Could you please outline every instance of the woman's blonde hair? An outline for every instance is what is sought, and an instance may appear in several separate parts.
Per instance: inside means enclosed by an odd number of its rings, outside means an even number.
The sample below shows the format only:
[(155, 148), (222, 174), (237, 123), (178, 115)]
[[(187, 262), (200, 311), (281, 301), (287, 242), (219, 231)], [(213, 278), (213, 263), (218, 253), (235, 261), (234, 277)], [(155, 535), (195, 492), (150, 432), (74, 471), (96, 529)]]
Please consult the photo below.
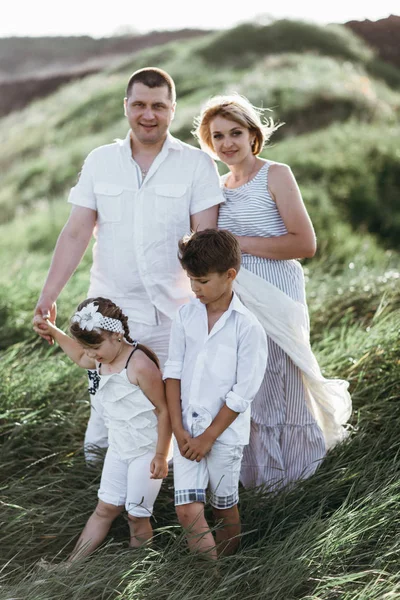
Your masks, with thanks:
[(271, 136), (283, 123), (275, 124), (272, 118), (268, 118), (264, 117), (264, 111), (270, 109), (264, 109), (253, 106), (247, 98), (235, 93), (231, 95), (223, 95), (215, 96), (209, 99), (202, 110), (200, 115), (194, 119), (195, 129), (191, 132), (199, 141), (201, 147), (215, 158), (217, 158), (215, 154), (211, 135), (210, 126), (211, 122), (217, 115), (233, 121), (246, 128), (255, 136), (254, 142), (252, 145), (252, 153), (257, 156), (261, 152)]

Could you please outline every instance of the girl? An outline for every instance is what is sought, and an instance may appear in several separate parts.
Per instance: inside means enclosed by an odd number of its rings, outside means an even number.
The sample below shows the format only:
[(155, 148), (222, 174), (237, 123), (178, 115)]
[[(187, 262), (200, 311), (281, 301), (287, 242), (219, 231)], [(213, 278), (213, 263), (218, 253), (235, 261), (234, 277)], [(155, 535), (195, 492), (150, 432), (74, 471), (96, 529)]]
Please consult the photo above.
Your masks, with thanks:
[(151, 350), (130, 338), (126, 316), (112, 301), (100, 297), (88, 299), (81, 303), (70, 321), (71, 338), (47, 320), (46, 331), (41, 324), (41, 332), (50, 335), (76, 364), (89, 371), (90, 391), (94, 396), (94, 409), (100, 412), (107, 426), (109, 445), (104, 463), (98, 495), (99, 500), (96, 508), (86, 524), (68, 561), (73, 561), (89, 554), (104, 540), (114, 520), (125, 507), (128, 513), (131, 547), (138, 547), (152, 539), (152, 527), (150, 523), (154, 502), (159, 492), (162, 480), (169, 473), (167, 460), (171, 437), (171, 429), (162, 378), (157, 357)]

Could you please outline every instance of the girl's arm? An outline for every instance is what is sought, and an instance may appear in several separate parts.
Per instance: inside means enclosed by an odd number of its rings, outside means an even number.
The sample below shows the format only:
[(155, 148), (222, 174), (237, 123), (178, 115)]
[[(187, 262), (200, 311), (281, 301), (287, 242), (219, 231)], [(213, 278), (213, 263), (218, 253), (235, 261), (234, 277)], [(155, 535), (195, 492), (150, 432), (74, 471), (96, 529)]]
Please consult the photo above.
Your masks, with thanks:
[(272, 164), (269, 169), (268, 183), (269, 189), (288, 232), (284, 235), (266, 238), (262, 237), (237, 236), (242, 252), (264, 258), (285, 260), (299, 258), (308, 258), (314, 256), (316, 249), (316, 238), (312, 223), (305, 207), (298, 185), (290, 168), (283, 164)]
[(67, 335), (56, 326), (52, 324), (48, 319), (40, 325), (40, 331), (45, 333), (45, 335), (50, 335), (58, 344), (69, 358), (79, 366), (86, 369), (94, 369), (96, 365), (95, 361), (87, 356), (82, 347), (77, 341)]
[(137, 361), (131, 361), (128, 366), (128, 377), (131, 381), (136, 378), (139, 386), (143, 392), (154, 405), (158, 421), (158, 438), (156, 450), (156, 454), (151, 465), (152, 478), (156, 479), (166, 477), (168, 473), (168, 455), (171, 442), (172, 430), (165, 394), (165, 388), (161, 373), (157, 366), (147, 357), (137, 357)]

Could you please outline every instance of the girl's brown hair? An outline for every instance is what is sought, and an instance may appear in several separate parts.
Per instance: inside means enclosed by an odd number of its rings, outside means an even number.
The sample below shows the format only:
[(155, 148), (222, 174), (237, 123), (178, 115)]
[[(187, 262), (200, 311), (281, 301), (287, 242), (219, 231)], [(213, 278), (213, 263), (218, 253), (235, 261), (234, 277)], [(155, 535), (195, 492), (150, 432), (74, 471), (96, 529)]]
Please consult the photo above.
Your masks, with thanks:
[[(80, 303), (76, 310), (79, 311), (92, 302), (99, 307), (98, 310), (103, 316), (119, 320), (123, 326), (124, 332), (124, 338), (133, 345), (134, 341), (130, 336), (128, 322), (128, 318), (115, 303), (108, 299), (100, 297), (89, 298)], [(70, 334), (80, 343), (89, 347), (95, 347), (100, 345), (104, 340), (106, 335), (112, 335), (112, 332), (98, 328), (89, 331), (80, 327), (79, 323), (70, 321)], [(142, 351), (160, 368), (160, 364), (157, 355), (148, 347), (138, 343), (136, 347)]]

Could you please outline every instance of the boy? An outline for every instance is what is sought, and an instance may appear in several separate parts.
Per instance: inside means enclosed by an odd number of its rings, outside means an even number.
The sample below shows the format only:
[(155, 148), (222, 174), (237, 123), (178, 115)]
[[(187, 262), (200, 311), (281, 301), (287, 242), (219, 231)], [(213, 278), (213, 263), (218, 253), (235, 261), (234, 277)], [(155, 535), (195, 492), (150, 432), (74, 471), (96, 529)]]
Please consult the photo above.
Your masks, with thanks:
[[(255, 317), (240, 301), (232, 290), (233, 283), (240, 267), (241, 253), (237, 239), (228, 231), (208, 229), (182, 239), (179, 243), (179, 259), (190, 280), (192, 289), (196, 296), (190, 303), (180, 307), (172, 326), (168, 359), (164, 372), (168, 405), (174, 434), (174, 473), (175, 503), (179, 521), (185, 529), (190, 550), (206, 553), (214, 560), (219, 553), (232, 554), (239, 546), (240, 520), (237, 506), (239, 477), (243, 446), (249, 443), (250, 421), (250, 405), (262, 382), (267, 362), (267, 342), (265, 332)], [(214, 517), (222, 524), (217, 531), (215, 541), (204, 515), (206, 488), (209, 487)]]

